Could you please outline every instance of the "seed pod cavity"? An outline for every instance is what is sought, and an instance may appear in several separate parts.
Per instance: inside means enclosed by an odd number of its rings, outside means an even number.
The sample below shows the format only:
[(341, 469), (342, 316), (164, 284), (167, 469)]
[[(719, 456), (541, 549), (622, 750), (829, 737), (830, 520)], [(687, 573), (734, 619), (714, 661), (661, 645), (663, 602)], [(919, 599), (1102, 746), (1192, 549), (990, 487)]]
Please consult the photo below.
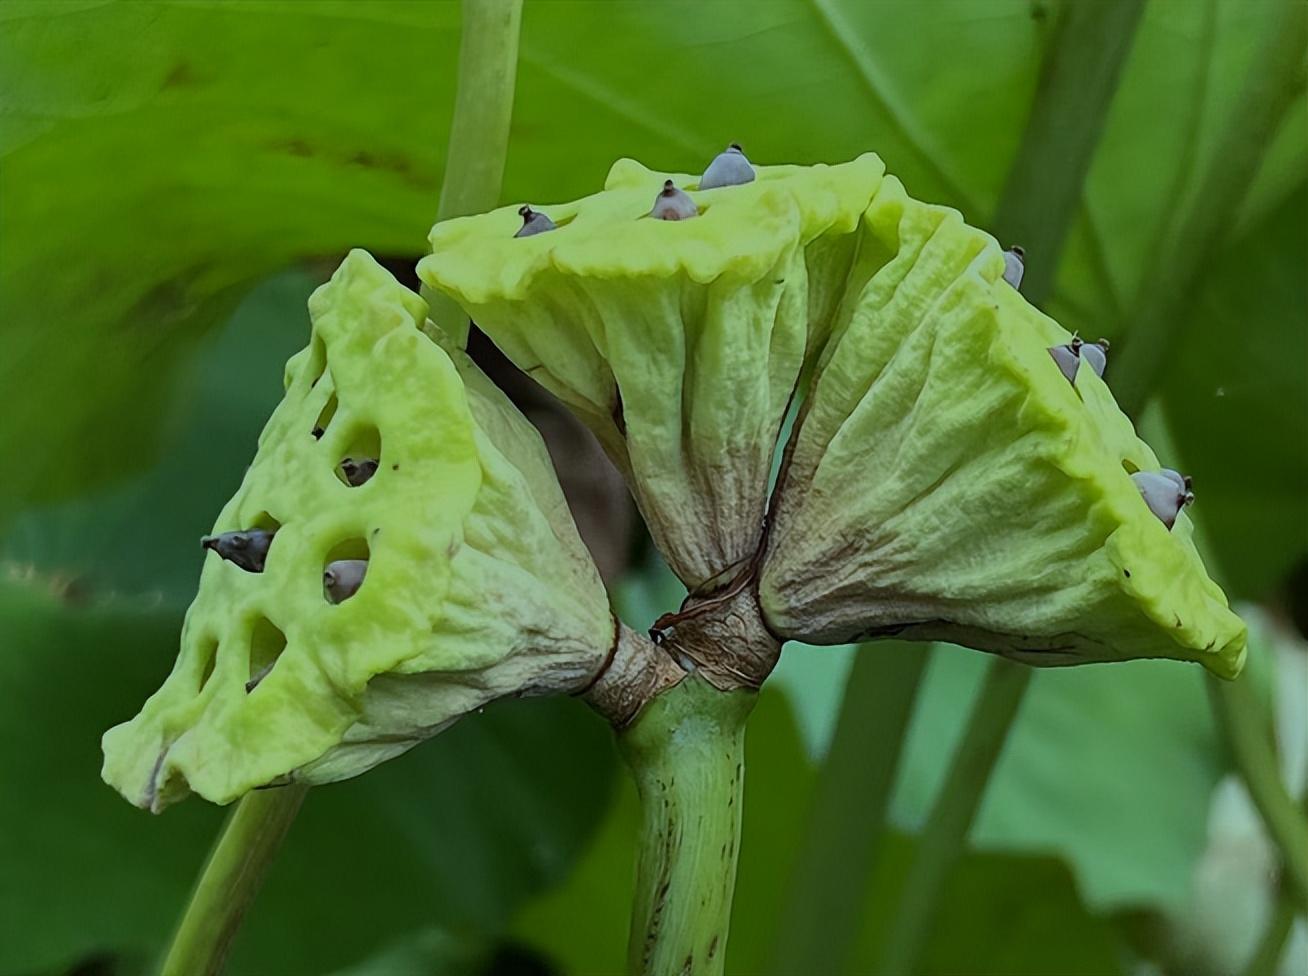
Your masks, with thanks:
[(705, 171), (699, 183), (699, 190), (707, 190), (725, 186), (746, 184), (755, 180), (755, 171), (739, 145), (734, 143), (713, 159)]
[(232, 562), (240, 568), (253, 573), (263, 572), (268, 551), (275, 533), (259, 529), (226, 532), (218, 535), (203, 537), (201, 541), (202, 547), (216, 552), (222, 559)]
[(523, 224), (514, 235), (515, 238), (523, 238), (550, 231), (555, 230), (557, 226), (553, 220), (543, 213), (532, 210), (530, 206), (524, 205), (517, 211), (523, 220)]
[(677, 221), (692, 218), (699, 214), (698, 207), (688, 194), (676, 186), (672, 180), (668, 178), (659, 194), (649, 215), (660, 220)]

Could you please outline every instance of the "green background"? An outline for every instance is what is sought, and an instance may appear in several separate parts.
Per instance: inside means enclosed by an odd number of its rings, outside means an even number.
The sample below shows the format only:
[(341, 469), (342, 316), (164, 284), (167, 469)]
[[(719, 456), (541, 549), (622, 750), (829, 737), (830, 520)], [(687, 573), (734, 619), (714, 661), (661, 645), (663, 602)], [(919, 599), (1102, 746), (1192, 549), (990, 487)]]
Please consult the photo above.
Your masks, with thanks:
[[(306, 298), (348, 246), (414, 260), (436, 209), (453, 98), (460, 14), (455, 2), (0, 2), (0, 902), (0, 974), (137, 973), (160, 950), (222, 815), (196, 799), (156, 819), (128, 806), (98, 780), (100, 733), (131, 715), (167, 672), (202, 558), (196, 542), (237, 484), (280, 389), (281, 365), (307, 338)], [(1289, 0), (1147, 0), (1060, 256), (1028, 253), (1028, 263), (1057, 262), (1046, 309), (1070, 329), (1123, 343), (1187, 254), (1202, 256), (1168, 306), (1177, 319), (1148, 423), (1171, 432), (1175, 465), (1193, 474), (1216, 562), (1233, 597), (1271, 607), (1252, 654), (1267, 691), (1275, 680), (1272, 645), (1301, 660), (1286, 620), (1303, 617), (1308, 521), (1308, 110), (1302, 70), (1266, 80), (1266, 98), (1285, 102), (1248, 184), (1213, 193), (1265, 41), (1294, 17)], [(1051, 0), (604, 2), (527, 1), (504, 201), (551, 202), (594, 191), (614, 158), (630, 155), (661, 169), (695, 171), (731, 140), (762, 162), (838, 161), (874, 149), (916, 197), (957, 206), (973, 224), (988, 226), (1020, 147), (1065, 6)], [(313, 791), (236, 947), (231, 973), (611, 972), (620, 967), (632, 870), (635, 801), (602, 722), (574, 700), (498, 704), (362, 779)], [(933, 973), (1072, 973), (1221, 972), (1267, 886), (1255, 873), (1200, 891), (1213, 791), (1228, 769), (1195, 668), (1153, 663), (1039, 673), (982, 808), (970, 852), (952, 877), (925, 962)], [(729, 972), (754, 973), (764, 964), (853, 649), (789, 648), (750, 729), (746, 822)], [(978, 653), (943, 647), (933, 652), (865, 909), (855, 971), (868, 973), (885, 917), (986, 661)], [(680, 590), (654, 560), (639, 554), (617, 588), (621, 612), (638, 628), (680, 603)], [(1219, 205), (1213, 242), (1180, 240), (1193, 215)], [(1303, 724), (1308, 694), (1280, 694), (1284, 725)], [(1230, 906), (1209, 925), (1203, 899)]]

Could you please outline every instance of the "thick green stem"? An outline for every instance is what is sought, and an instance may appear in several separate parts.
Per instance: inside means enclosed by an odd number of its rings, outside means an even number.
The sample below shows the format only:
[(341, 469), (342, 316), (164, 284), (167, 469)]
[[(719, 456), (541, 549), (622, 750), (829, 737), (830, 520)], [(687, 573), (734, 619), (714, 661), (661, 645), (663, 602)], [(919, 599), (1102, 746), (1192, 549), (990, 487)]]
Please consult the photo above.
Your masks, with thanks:
[(259, 891), (269, 868), (309, 789), (302, 785), (251, 792), (241, 799), (229, 817), (195, 887), (161, 969), (161, 976), (214, 976), (222, 970), (233, 939), (245, 913)]
[(1285, 951), (1285, 943), (1292, 929), (1295, 915), (1295, 907), (1291, 898), (1282, 892), (1273, 904), (1271, 913), (1263, 932), (1241, 976), (1276, 976), (1279, 962)]
[(769, 971), (780, 976), (803, 972), (841, 973), (855, 938), (905, 738), (930, 648), (898, 642), (865, 645), (855, 655), (829, 751), (819, 775), (806, 830), (791, 883)]
[[(507, 154), (514, 95), (522, 6), (522, 0), (464, 0), (456, 95), (437, 221), (490, 210), (498, 203)], [(430, 316), (460, 347), (466, 344), (470, 321), (454, 300), (423, 285), (422, 294), (430, 309)]]
[(1020, 150), (1010, 170), (992, 224), (1002, 243), (1023, 245), (1030, 260), (1023, 279), (1022, 291), (1032, 303), (1041, 304), (1051, 291), (1062, 249), (1081, 201), (1085, 176), (1090, 167), (1125, 59), (1131, 48), (1144, 0), (1097, 0), (1093, 3), (1070, 3), (1059, 18), (1030, 111)]
[(635, 896), (628, 953), (630, 976), (719, 976), (723, 970), (738, 856), (744, 771), (744, 728), (757, 695), (748, 691), (720, 692), (693, 674), (646, 705), (633, 725), (619, 736), (621, 748), (635, 776), (642, 807)]
[(1110, 378), (1118, 402), (1128, 415), (1140, 412), (1168, 360), (1168, 349), (1180, 339), (1190, 318), (1187, 311), (1202, 283), (1201, 274), (1227, 240), (1236, 212), (1259, 168), (1275, 134), (1301, 90), (1304, 51), (1308, 41), (1308, 6), (1300, 2), (1280, 2), (1280, 17), (1270, 18), (1266, 35), (1225, 126), (1198, 191), (1191, 196), (1190, 212), (1176, 216), (1178, 227), (1166, 252), (1157, 257), (1156, 272), (1146, 275), (1142, 293), (1131, 314), (1132, 325), (1120, 349), (1115, 349)]
[(919, 970), (918, 960), (929, 933), (947, 875), (963, 852), (966, 839), (985, 792), (992, 771), (1000, 755), (1031, 678), (1031, 668), (996, 658), (990, 666), (940, 793), (923, 829), (878, 971), (881, 976), (911, 976)]
[(1282, 783), (1268, 723), (1248, 679), (1224, 682), (1210, 678), (1207, 683), (1214, 714), (1253, 802), (1282, 857), (1284, 874), (1282, 883), (1301, 911), (1308, 911), (1308, 823)]

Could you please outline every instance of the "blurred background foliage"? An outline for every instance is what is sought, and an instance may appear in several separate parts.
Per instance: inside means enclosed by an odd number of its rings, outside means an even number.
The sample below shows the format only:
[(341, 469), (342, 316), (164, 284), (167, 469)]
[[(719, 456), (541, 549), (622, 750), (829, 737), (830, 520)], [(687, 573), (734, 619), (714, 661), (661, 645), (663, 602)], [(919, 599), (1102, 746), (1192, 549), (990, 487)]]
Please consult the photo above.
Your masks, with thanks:
[[(282, 363), (308, 336), (304, 300), (350, 245), (391, 256), (399, 274), (420, 254), (439, 191), (458, 51), (458, 4), (420, 2), (7, 0), (0, 16), (0, 457), (0, 975), (138, 973), (161, 948), (222, 815), (196, 800), (157, 819), (129, 807), (99, 782), (99, 734), (131, 715), (167, 672), (202, 559), (196, 542), (240, 480), (263, 422), (279, 398)], [(692, 172), (732, 139), (760, 162), (841, 160), (874, 149), (916, 197), (954, 205), (981, 227), (993, 216), (1039, 89), (1042, 63), (1070, 0), (715, 2), (527, 2), (504, 201), (548, 202), (593, 192), (618, 156)], [(313, 791), (238, 942), (233, 974), (602, 973), (620, 969), (630, 894), (635, 801), (602, 722), (575, 701), (501, 703), (360, 780)], [(1198, 672), (1175, 664), (1142, 663), (1038, 673), (984, 802), (968, 854), (952, 875), (925, 961), (930, 973), (1222, 973), (1239, 971), (1272, 911), (1274, 860), (1219, 744)], [(1308, 108), (1302, 65), (1267, 84), (1279, 111), (1248, 187), (1238, 187), (1183, 301), (1150, 419), (1172, 431), (1177, 465), (1195, 476), (1203, 519), (1229, 591), (1257, 609), (1251, 676), (1274, 711), (1287, 784), (1301, 796), (1308, 764), (1308, 673), (1301, 634), (1308, 597)], [(1069, 328), (1126, 345), (1192, 214), (1210, 204), (1204, 177), (1239, 126), (1237, 106), (1269, 34), (1283, 30), (1291, 0), (1147, 0), (1095, 153), (1045, 308)], [(746, 825), (728, 971), (765, 969), (810, 800), (855, 649), (789, 647), (750, 728)], [(943, 646), (931, 654), (854, 950), (854, 972), (869, 972), (912, 845), (962, 728), (985, 659)], [(577, 427), (480, 344), (473, 349), (547, 435), (582, 525), (632, 626), (645, 627), (683, 595), (636, 528), (628, 502)], [(1308, 973), (1308, 946), (1300, 926), (1280, 959), (1283, 973)], [(923, 653), (890, 645), (856, 653)]]

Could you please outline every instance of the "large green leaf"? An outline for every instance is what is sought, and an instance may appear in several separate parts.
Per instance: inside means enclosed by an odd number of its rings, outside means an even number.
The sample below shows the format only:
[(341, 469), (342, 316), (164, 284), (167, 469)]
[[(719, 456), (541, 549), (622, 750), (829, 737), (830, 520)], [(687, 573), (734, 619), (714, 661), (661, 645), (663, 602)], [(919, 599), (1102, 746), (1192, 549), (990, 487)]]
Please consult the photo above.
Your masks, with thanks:
[[(971, 836), (973, 843), (988, 850), (1056, 851), (1071, 864), (1086, 902), (1099, 910), (1145, 903), (1177, 909), (1187, 899), (1192, 868), (1204, 846), (1207, 801), (1226, 764), (1210, 718), (1200, 670), (1165, 662), (1143, 661), (1116, 665), (1037, 671), (992, 778)], [(986, 664), (981, 654), (940, 644), (933, 654), (910, 732), (891, 818), (901, 826), (920, 825), (934, 798)]]
[[(6, 236), (0, 290), (9, 355), (1, 379), (9, 396), (0, 445), (13, 464), (0, 501), (0, 516), (27, 501), (73, 490), (89, 477), (124, 473), (150, 451), (172, 368), (237, 289), (292, 258), (360, 245), (390, 252), (417, 251), (437, 197), (456, 59), (456, 4), (395, 2), (71, 3), (7, 3), (0, 43), (0, 189)], [(973, 222), (988, 219), (1018, 143), (1058, 4), (1031, 0), (933, 4), (847, 1), (678, 3), (551, 3), (527, 5), (505, 198), (559, 199), (591, 191), (617, 155), (638, 155), (662, 167), (694, 169), (732, 137), (763, 161), (839, 159), (876, 148), (919, 197), (960, 205)], [(1151, 0), (1088, 180), (1083, 209), (1060, 269), (1053, 310), (1086, 333), (1121, 335), (1123, 310), (1151, 280), (1151, 261), (1214, 154), (1260, 36), (1292, 0)], [(1247, 226), (1283, 206), (1303, 180), (1308, 141), (1296, 104), (1234, 225)], [(1292, 335), (1303, 309), (1301, 288), (1295, 301), (1259, 309), (1253, 326), (1267, 348)], [(1218, 443), (1188, 459), (1203, 483), (1223, 464)], [(1239, 359), (1228, 365), (1226, 387), (1259, 381)], [(1209, 500), (1219, 523), (1248, 498)], [(1268, 525), (1243, 538), (1246, 554), (1273, 540)], [(1177, 386), (1193, 395), (1199, 376), (1176, 365)], [(1278, 471), (1255, 460), (1245, 471), (1257, 482)], [(1236, 580), (1247, 591), (1264, 581), (1253, 575)], [(1279, 248), (1272, 260), (1300, 268)]]
[[(576, 700), (545, 699), (504, 704), (469, 717), (436, 739), (358, 779), (312, 791), (237, 944), (232, 973), (320, 974), (422, 925), (437, 924), (459, 931), (497, 931), (525, 896), (559, 878), (598, 821), (611, 788), (613, 752), (606, 725)], [(179, 618), (170, 611), (141, 611), (121, 600), (103, 607), (70, 608), (39, 587), (7, 583), (0, 586), (0, 683), (6, 702), (0, 721), (0, 845), (0, 973), (32, 972), (105, 951), (141, 957), (159, 950), (169, 933), (222, 817), (219, 809), (194, 801), (155, 818), (126, 804), (99, 780), (99, 736), (107, 726), (126, 717), (157, 684), (175, 654)]]

